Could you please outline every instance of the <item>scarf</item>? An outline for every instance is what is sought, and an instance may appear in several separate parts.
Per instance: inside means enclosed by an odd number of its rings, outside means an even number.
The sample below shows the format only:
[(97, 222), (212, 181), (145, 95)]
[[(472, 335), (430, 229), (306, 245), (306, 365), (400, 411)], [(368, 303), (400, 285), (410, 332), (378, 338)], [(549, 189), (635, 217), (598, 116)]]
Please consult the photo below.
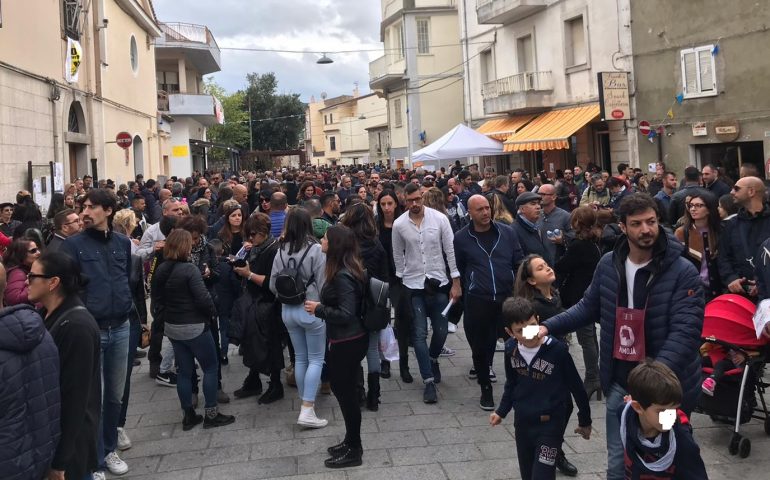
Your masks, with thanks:
[(191, 252), (190, 259), (191, 263), (197, 266), (201, 266), (201, 257), (203, 253), (207, 247), (207, 239), (205, 236), (201, 236), (200, 241), (193, 245)]
[[(625, 450), (629, 456), (636, 455), (638, 459), (646, 469), (655, 472), (662, 472), (668, 469), (673, 463), (676, 452), (676, 436), (674, 433), (673, 428), (667, 432), (660, 434), (652, 441), (645, 438), (639, 429), (638, 424), (634, 422), (627, 424), (626, 420), (628, 412), (631, 408), (630, 402), (625, 405), (621, 418), (620, 430), (621, 436), (621, 441)], [(636, 447), (640, 447), (652, 455), (659, 459), (648, 463), (640, 456)], [(634, 447), (631, 452), (627, 447), (627, 429), (631, 434), (631, 441)], [(635, 411), (630, 413), (635, 415)], [(664, 445), (668, 442), (668, 446)]]

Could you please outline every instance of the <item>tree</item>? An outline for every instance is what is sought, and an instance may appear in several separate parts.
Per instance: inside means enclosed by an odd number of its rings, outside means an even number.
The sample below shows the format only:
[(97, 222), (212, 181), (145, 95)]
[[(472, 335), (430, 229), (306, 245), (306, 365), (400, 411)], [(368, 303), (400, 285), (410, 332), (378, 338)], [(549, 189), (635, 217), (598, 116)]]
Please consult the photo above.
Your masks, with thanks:
[[(249, 118), (245, 92), (239, 91), (229, 94), (210, 77), (204, 81), (204, 91), (214, 96), (220, 101), (223, 110), (225, 123), (221, 125), (217, 124), (208, 129), (208, 141), (229, 146), (244, 150), (249, 150), (249, 133), (248, 128)], [(213, 160), (229, 160), (229, 153), (223, 149), (215, 148), (210, 151), (210, 155)]]
[(299, 94), (277, 94), (277, 82), (274, 72), (263, 74), (251, 73), (246, 76), (248, 85), (246, 91), (247, 101), (251, 106), (253, 145), (255, 150), (284, 150), (297, 148), (302, 138), (304, 127), (304, 120), (305, 104), (299, 100)]

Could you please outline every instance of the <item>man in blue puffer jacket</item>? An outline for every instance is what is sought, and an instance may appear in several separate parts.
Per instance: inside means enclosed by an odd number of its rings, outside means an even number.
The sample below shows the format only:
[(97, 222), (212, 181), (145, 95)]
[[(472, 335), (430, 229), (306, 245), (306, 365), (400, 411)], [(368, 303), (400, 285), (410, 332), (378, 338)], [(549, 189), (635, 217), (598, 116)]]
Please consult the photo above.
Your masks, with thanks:
[[(56, 449), (60, 434), (59, 357), (57, 348), (40, 317), (30, 305), (17, 305), (0, 310), (0, 475), (3, 479), (12, 480), (40, 479), (46, 474)], [(5, 270), (0, 264), (0, 294), (5, 288)]]
[(101, 423), (102, 427), (97, 454), (101, 462), (99, 472), (108, 469), (113, 475), (122, 475), (128, 471), (128, 466), (117, 455), (117, 432), (127, 372), (130, 326), (128, 319), (133, 303), (129, 280), (131, 268), (131, 243), (128, 237), (113, 231), (111, 222), (117, 207), (115, 195), (105, 189), (92, 189), (87, 194), (81, 215), (85, 229), (82, 233), (66, 238), (59, 250), (68, 255), (81, 265), (82, 271), (89, 279), (83, 300), (86, 307), (96, 320), (101, 334), (103, 392)]
[(600, 352), (600, 373), (602, 388), (607, 397), (606, 429), (607, 433), (608, 463), (607, 479), (623, 479), (623, 455), (617, 411), (623, 404), (628, 374), (640, 362), (649, 357), (662, 362), (674, 371), (681, 382), (684, 394), (681, 409), (689, 414), (695, 406), (700, 389), (700, 367), (699, 350), (704, 310), (704, 299), (699, 274), (691, 263), (682, 257), (683, 247), (675, 238), (667, 236), (659, 226), (657, 205), (647, 194), (637, 193), (624, 198), (617, 212), (624, 235), (619, 239), (613, 252), (604, 255), (582, 300), (567, 311), (544, 322), (540, 334), (562, 335), (599, 320), (601, 327)]

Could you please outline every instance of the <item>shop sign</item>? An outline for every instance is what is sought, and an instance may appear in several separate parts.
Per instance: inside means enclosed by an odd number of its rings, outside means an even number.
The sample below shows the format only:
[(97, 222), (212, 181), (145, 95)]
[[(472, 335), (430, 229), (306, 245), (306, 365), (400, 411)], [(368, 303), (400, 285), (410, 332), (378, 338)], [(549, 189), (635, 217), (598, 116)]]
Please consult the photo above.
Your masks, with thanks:
[(617, 120), (626, 120), (630, 118), (630, 108), (628, 78), (628, 72), (598, 72), (598, 76), (600, 111), (600, 117), (604, 120), (608, 121)]
[(706, 122), (697, 122), (692, 124), (692, 135), (697, 137), (698, 136), (707, 136), (708, 134)]
[(739, 123), (735, 120), (718, 121), (714, 123), (714, 132), (717, 138), (718, 139), (723, 142), (733, 142), (740, 136), (740, 128)]

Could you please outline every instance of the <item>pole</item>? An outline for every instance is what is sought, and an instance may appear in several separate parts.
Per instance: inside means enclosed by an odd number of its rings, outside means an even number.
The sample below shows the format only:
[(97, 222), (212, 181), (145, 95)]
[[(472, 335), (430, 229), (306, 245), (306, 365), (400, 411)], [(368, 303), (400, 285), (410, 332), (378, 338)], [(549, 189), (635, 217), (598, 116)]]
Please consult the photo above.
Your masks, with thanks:
[(250, 145), (250, 151), (254, 151), (253, 143), (253, 139), (252, 118), (252, 110), (251, 105), (250, 98), (251, 97), (247, 96), (247, 100), (249, 109), (249, 123)]

